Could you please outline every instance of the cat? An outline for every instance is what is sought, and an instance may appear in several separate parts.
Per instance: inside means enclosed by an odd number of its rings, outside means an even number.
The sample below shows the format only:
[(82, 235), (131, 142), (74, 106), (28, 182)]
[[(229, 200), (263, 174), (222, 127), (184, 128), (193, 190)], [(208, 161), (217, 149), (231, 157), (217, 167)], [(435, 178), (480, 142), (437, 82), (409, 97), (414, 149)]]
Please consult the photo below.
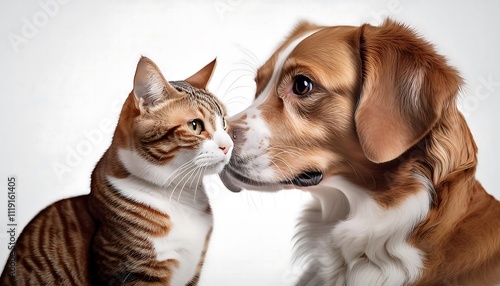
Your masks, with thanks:
[(206, 89), (215, 66), (215, 60), (184, 81), (166, 81), (158, 67), (149, 58), (143, 57), (139, 61), (134, 79), (134, 88), (124, 103), (111, 144), (97, 164), (91, 176), (91, 194), (61, 200), (51, 205), (39, 213), (26, 227), (21, 234), (11, 255), (15, 260), (15, 275), (11, 276), (12, 266), (6, 265), (0, 279), (2, 285), (197, 285), (212, 229), (213, 217), (208, 198), (203, 187), (203, 176), (219, 173), (228, 162), (231, 155), (233, 143), (226, 131), (226, 110), (223, 104)]

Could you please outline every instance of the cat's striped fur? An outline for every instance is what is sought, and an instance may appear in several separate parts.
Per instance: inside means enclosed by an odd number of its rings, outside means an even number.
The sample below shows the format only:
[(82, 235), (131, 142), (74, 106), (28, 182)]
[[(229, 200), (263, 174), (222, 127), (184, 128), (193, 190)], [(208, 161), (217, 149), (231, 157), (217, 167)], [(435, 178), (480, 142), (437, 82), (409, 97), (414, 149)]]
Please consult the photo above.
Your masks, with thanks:
[(12, 252), (15, 256), (15, 275), (11, 276), (9, 265), (5, 267), (0, 280), (0, 285), (89, 285), (88, 261), (89, 255), (89, 247), (95, 227), (94, 221), (90, 214), (88, 207), (88, 195), (87, 195), (62, 200), (52, 204), (43, 210), (32, 220), (27, 225), (18, 239)]
[(23, 231), (14, 250), (16, 258), (16, 276), (10, 277), (6, 266), (0, 280), (0, 285), (197, 285), (212, 227), (212, 215), (208, 199), (204, 191), (202, 179), (203, 175), (220, 172), (229, 159), (233, 143), (225, 131), (225, 109), (221, 102), (205, 90), (216, 62), (213, 62), (185, 81), (167, 82), (153, 62), (143, 57), (139, 62), (134, 80), (134, 89), (123, 106), (111, 145), (97, 164), (91, 176), (91, 194), (64, 200), (52, 204), (33, 219)]

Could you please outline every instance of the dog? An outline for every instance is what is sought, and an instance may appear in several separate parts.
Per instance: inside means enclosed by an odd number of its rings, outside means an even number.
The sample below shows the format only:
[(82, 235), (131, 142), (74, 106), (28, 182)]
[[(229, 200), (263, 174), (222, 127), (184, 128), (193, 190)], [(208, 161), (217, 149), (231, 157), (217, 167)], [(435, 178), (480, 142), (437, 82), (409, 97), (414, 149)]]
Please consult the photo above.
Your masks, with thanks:
[(475, 178), (477, 162), (477, 148), (464, 118), (457, 108), (456, 103), (462, 80), (457, 71), (422, 38), (404, 24), (388, 19), (381, 25), (342, 26), (324, 27), (302, 21), (256, 74), (256, 98), (248, 108), (228, 120), (229, 132), (235, 143), (232, 158), (220, 177), (230, 191), (250, 190), (273, 191), (298, 188), (310, 192), (314, 200), (305, 209), (299, 221), (295, 238), (295, 259), (305, 266), (298, 285), (494, 285), (500, 283), (500, 203), (487, 193)]

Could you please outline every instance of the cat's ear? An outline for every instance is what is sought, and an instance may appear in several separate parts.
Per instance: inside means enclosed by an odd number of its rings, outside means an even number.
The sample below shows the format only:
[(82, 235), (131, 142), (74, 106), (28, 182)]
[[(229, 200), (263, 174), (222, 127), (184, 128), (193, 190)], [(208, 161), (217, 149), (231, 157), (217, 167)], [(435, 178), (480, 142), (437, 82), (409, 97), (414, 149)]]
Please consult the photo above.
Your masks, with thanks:
[(216, 59), (213, 60), (213, 61), (208, 64), (196, 73), (185, 80), (187, 82), (194, 87), (201, 89), (206, 90), (208, 84), (213, 73), (215, 69), (216, 63)]
[(160, 102), (170, 94), (175, 92), (175, 90), (163, 76), (160, 70), (153, 61), (148, 58), (143, 56), (138, 63), (134, 79), (134, 94), (137, 101), (137, 107), (150, 107)]

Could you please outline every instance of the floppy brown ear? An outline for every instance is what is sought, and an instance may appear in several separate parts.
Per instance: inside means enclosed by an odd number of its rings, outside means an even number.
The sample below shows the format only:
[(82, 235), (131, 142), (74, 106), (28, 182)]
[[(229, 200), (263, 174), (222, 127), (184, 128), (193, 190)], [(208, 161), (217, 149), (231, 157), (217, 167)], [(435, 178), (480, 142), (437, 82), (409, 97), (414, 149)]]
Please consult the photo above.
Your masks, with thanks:
[(367, 24), (360, 27), (360, 51), (363, 70), (363, 83), (361, 95), (355, 115), (355, 122), (358, 136), (363, 150), (367, 158), (376, 163), (386, 162), (395, 159), (424, 137), (441, 116), (443, 108), (455, 99), (461, 80), (456, 70), (446, 64), (445, 58), (437, 54), (431, 45), (419, 37), (407, 27), (387, 19), (381, 27), (374, 27)]

